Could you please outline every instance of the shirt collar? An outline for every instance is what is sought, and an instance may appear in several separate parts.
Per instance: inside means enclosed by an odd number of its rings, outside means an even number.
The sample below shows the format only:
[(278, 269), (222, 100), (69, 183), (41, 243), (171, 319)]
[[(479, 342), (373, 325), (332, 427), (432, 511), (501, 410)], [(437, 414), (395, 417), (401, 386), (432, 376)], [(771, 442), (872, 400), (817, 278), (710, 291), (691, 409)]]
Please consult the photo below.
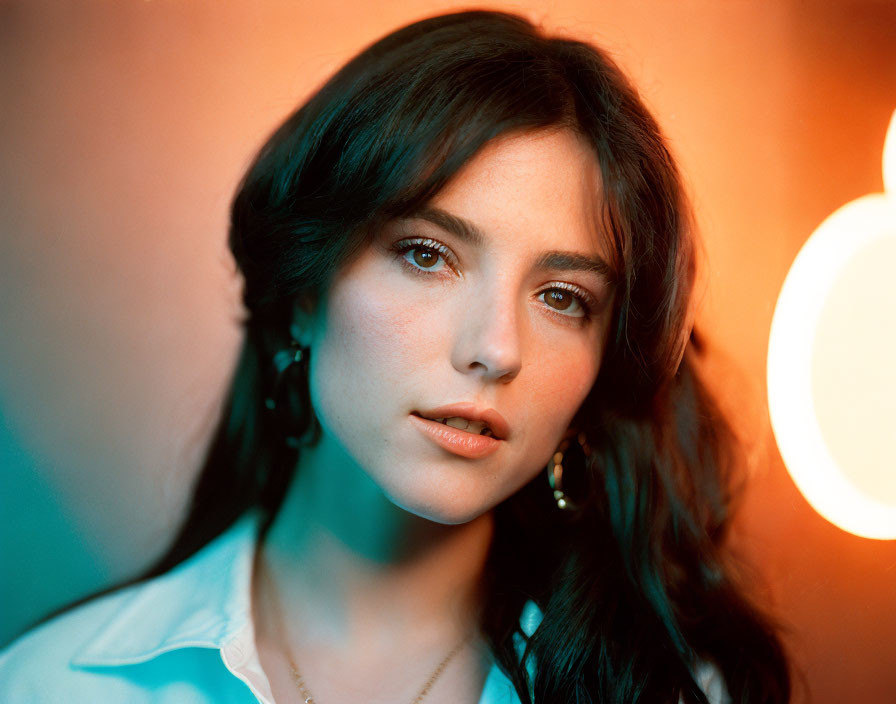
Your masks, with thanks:
[(258, 515), (250, 512), (198, 552), (170, 571), (149, 581), (132, 586), (111, 597), (119, 600), (114, 616), (78, 650), (71, 662), (74, 666), (113, 666), (144, 662), (168, 651), (184, 647), (220, 648), (245, 627), (251, 616), (250, 584), (258, 527)]
[[(259, 524), (259, 514), (251, 511), (194, 555), (170, 571), (147, 582), (135, 585), (109, 597), (119, 599), (114, 616), (77, 651), (70, 663), (75, 666), (114, 666), (141, 663), (172, 650), (185, 647), (221, 648), (241, 633), (252, 632), (251, 605), (251, 581)], [(543, 614), (530, 600), (524, 607), (520, 620), (521, 629), (528, 636), (533, 633)], [(516, 645), (521, 652), (523, 643), (517, 636)]]

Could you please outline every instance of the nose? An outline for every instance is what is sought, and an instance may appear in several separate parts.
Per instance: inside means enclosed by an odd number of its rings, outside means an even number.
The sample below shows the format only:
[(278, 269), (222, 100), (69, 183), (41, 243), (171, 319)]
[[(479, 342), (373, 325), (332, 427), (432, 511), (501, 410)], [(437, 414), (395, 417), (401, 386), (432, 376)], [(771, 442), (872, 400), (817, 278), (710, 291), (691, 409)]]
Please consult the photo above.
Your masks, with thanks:
[(455, 369), (466, 374), (480, 374), (483, 378), (507, 383), (518, 375), (522, 362), (522, 345), (518, 301), (508, 293), (499, 294), (493, 288), (489, 293), (483, 292), (460, 312), (456, 329), (451, 361)]

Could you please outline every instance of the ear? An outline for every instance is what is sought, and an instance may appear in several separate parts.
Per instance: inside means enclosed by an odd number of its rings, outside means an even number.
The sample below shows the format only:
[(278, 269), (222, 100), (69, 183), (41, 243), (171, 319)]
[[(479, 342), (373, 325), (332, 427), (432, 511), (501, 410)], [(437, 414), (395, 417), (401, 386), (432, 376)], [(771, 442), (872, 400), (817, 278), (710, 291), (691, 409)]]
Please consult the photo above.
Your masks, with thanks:
[(316, 309), (316, 301), (311, 293), (306, 292), (297, 296), (294, 302), (293, 308), (292, 321), (290, 325), (290, 332), (293, 338), (299, 342), (303, 347), (310, 347), (313, 336), (313, 328)]

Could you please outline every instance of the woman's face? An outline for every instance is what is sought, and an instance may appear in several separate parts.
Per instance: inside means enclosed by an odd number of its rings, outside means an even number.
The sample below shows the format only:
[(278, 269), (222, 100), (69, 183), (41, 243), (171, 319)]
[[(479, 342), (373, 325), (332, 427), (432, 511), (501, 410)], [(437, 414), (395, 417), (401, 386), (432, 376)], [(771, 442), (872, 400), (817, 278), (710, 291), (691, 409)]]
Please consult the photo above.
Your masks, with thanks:
[[(324, 432), (321, 442), (358, 464), (396, 505), (425, 518), (448, 524), (466, 523), (496, 506), (543, 470), (596, 379), (603, 354), (614, 294), (606, 265), (610, 247), (597, 226), (596, 197), (601, 186), (595, 156), (581, 139), (566, 130), (534, 132), (502, 137), (488, 144), (419, 214), (387, 224), (358, 256), (338, 272), (306, 331), (305, 341), (311, 345), (310, 396)], [(480, 436), (476, 424), (464, 431), (421, 416), (473, 415), (484, 411), (491, 432), (501, 439)]]

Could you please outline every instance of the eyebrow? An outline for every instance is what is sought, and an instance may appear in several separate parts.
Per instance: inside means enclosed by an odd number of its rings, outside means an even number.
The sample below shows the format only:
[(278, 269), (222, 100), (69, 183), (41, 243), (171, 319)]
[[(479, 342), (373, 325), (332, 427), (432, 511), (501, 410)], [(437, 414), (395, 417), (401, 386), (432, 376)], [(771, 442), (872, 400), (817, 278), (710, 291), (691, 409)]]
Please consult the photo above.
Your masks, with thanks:
[[(604, 259), (598, 256), (586, 256), (578, 253), (562, 251), (548, 251), (540, 255), (535, 266), (540, 269), (547, 269), (563, 271), (581, 271), (593, 273), (601, 277), (610, 285), (616, 281), (614, 271)], [(409, 214), (406, 219), (419, 218), (430, 222), (451, 233), (472, 246), (482, 246), (487, 238), (474, 224), (460, 217), (438, 208), (426, 207)]]

